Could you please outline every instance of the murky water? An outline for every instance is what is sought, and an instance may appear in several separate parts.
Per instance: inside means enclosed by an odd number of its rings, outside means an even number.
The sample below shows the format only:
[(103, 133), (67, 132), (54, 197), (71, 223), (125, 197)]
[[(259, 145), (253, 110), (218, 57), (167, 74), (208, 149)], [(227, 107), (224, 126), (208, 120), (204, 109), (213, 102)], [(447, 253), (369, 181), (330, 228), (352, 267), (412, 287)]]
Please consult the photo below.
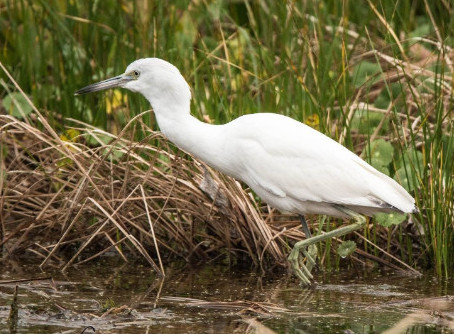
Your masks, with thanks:
[[(111, 260), (101, 263), (85, 265), (62, 274), (59, 270), (42, 272), (34, 264), (19, 262), (3, 263), (0, 275), (1, 281), (48, 277), (52, 279), (0, 284), (0, 333), (11, 333), (7, 320), (13, 298), (14, 286), (18, 284), (18, 319), (16, 333), (81, 333), (86, 326), (93, 326), (97, 333), (345, 333), (441, 333), (452, 333), (454, 328), (454, 281), (438, 281), (429, 274), (419, 278), (397, 273), (387, 274), (346, 272), (327, 276), (317, 273), (319, 285), (314, 289), (301, 289), (293, 278), (285, 273), (260, 275), (251, 273), (249, 269), (240, 271), (218, 266), (207, 266), (195, 269), (168, 269), (164, 280), (158, 279), (149, 268), (138, 265), (120, 263)], [(94, 333), (90, 328), (84, 333)]]

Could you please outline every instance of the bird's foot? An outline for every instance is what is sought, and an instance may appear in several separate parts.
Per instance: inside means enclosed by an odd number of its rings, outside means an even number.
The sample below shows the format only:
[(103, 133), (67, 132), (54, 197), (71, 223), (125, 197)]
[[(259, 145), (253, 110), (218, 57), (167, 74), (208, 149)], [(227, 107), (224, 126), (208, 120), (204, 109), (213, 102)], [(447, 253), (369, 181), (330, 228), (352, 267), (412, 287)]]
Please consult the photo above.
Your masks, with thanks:
[[(355, 219), (354, 223), (349, 225), (343, 226), (334, 230), (314, 236), (296, 243), (289, 256), (288, 259), (296, 275), (301, 281), (301, 285), (308, 286), (313, 284), (313, 277), (311, 271), (315, 264), (315, 260), (317, 256), (317, 243), (334, 237), (339, 237), (357, 230), (363, 227), (366, 222), (365, 217), (349, 209), (342, 206), (336, 205), (335, 207), (347, 215)], [(304, 264), (304, 257), (306, 258), (306, 262)]]
[(301, 285), (306, 286), (312, 286), (315, 282), (311, 273), (312, 270), (316, 263), (317, 254), (318, 250), (315, 244), (306, 245), (305, 243), (306, 239), (297, 243), (292, 250), (288, 258), (289, 261), (295, 274), (301, 281)]

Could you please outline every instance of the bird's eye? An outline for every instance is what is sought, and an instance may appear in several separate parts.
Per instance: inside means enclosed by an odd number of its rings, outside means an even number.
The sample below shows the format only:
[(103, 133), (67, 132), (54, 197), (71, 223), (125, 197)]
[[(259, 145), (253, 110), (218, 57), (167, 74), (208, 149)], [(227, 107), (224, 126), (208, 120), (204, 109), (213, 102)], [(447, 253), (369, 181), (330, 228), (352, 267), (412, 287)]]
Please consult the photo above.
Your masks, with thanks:
[(132, 70), (132, 74), (135, 79), (136, 79), (140, 76), (140, 72), (138, 70), (134, 70), (133, 72)]

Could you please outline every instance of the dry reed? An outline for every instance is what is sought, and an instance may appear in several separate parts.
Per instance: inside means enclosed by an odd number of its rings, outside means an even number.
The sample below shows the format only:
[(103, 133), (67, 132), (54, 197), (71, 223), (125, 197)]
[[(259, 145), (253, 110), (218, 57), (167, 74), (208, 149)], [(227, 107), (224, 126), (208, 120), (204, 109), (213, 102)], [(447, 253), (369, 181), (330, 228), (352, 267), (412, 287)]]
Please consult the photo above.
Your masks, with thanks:
[[(265, 221), (263, 209), (256, 202), (253, 195), (234, 180), (219, 175), (187, 155), (171, 147), (159, 133), (154, 132), (143, 142), (133, 142), (127, 139), (131, 134), (126, 131), (121, 138), (84, 124), (77, 124), (78, 136), (69, 141), (64, 141), (36, 127), (7, 115), (0, 115), (1, 143), (4, 154), (0, 219), (3, 232), (2, 246), (8, 254), (20, 254), (26, 250), (41, 256), (43, 266), (50, 260), (56, 260), (65, 267), (93, 259), (111, 250), (116, 252), (126, 260), (132, 254), (141, 254), (159, 274), (164, 272), (163, 264), (176, 256), (187, 260), (208, 260), (222, 254), (239, 258), (246, 256), (261, 265), (265, 258), (284, 265), (287, 251), (287, 237), (300, 240), (304, 235), (296, 229), (297, 222), (286, 224), (281, 221)], [(111, 136), (111, 141), (105, 145), (101, 139), (95, 147), (86, 145), (88, 137)], [(63, 250), (69, 250), (70, 258), (65, 260), (59, 257)]]

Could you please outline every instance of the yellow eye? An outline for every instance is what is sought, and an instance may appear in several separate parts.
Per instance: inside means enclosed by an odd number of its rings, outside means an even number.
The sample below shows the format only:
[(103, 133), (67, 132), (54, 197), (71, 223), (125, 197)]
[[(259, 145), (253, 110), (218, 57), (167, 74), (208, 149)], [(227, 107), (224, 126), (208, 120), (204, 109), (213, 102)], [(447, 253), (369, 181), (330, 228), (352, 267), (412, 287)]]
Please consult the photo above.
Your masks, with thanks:
[(137, 70), (135, 70), (131, 72), (130, 75), (136, 79), (138, 79), (140, 75), (140, 72)]

